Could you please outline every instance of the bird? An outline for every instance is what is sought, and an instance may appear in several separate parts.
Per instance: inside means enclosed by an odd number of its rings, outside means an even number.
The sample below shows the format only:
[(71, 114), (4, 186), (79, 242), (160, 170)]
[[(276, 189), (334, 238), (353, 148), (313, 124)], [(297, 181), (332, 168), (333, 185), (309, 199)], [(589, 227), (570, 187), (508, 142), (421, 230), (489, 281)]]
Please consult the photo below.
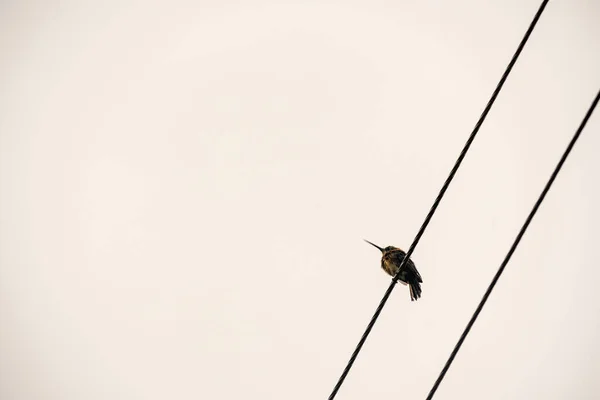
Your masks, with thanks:
[[(381, 265), (382, 269), (388, 274), (393, 277), (399, 272), (399, 267), (407, 253), (399, 248), (392, 246), (382, 248), (365, 239), (365, 241), (378, 249), (382, 252)], [(415, 265), (410, 258), (402, 268), (398, 277), (402, 284), (409, 286), (411, 301), (418, 300), (421, 296), (422, 291), (421, 287), (422, 279)]]

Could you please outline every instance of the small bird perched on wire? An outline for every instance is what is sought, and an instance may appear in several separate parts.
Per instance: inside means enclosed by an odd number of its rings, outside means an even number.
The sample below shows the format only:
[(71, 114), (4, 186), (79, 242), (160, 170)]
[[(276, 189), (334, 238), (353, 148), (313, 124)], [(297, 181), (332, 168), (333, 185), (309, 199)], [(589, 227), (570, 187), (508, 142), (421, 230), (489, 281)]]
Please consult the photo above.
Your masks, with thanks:
[[(403, 250), (392, 246), (382, 248), (366, 240), (365, 241), (378, 249), (382, 252), (381, 266), (384, 271), (393, 277), (398, 273), (400, 264), (401, 264), (406, 254)], [(400, 272), (398, 279), (405, 285), (409, 285), (411, 300), (412, 301), (416, 300), (421, 297), (421, 287), (422, 279), (415, 265), (411, 259), (409, 259)]]

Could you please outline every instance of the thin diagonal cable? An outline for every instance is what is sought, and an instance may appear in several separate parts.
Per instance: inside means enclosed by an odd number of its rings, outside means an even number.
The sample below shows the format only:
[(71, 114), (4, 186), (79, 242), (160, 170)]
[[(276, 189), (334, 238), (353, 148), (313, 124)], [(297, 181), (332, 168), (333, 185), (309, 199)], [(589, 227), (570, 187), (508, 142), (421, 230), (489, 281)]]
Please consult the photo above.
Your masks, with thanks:
[(587, 112), (580, 125), (567, 147), (551, 176), (522, 227), (498, 270), (474, 313), (461, 336), (440, 374), (429, 393), (426, 399), (431, 400), (444, 377), (472, 327), (491, 293), (503, 272), (506, 266), (520, 242), (523, 236), (554, 181), (588, 121), (594, 110), (600, 98), (600, 91), (599, 91)]
[(357, 357), (396, 284), (399, 277), (400, 271), (409, 259), (412, 254), (444, 195), (455, 175), (465, 156), (488, 114), (507, 78), (530, 36), (549, 0), (544, 0), (540, 6), (518, 47), (508, 65), (492, 95), (475, 126), (450, 173), (443, 185), (406, 255), (400, 265), (398, 274), (394, 276), (390, 285), (384, 295), (352, 355), (328, 399), (333, 400), (339, 390)]

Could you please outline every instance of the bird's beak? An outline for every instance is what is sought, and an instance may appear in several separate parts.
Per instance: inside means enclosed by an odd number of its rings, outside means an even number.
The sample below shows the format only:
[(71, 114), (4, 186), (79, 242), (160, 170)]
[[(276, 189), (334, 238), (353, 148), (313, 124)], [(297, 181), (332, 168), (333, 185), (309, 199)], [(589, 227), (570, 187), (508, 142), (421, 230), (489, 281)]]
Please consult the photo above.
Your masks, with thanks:
[(378, 249), (383, 253), (384, 249), (383, 251), (383, 248), (380, 247), (367, 240), (363, 239), (366, 242), (370, 244)]

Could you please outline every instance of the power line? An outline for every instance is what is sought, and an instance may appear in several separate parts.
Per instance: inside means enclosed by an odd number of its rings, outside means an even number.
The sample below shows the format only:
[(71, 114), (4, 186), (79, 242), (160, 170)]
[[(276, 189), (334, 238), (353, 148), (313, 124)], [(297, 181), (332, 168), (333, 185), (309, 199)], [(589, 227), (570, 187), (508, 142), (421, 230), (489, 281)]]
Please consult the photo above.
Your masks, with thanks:
[(484, 295), (473, 315), (466, 327), (440, 374), (429, 393), (426, 399), (431, 400), (458, 352), (491, 293), (522, 238), (529, 225), (549, 190), (585, 126), (587, 122), (594, 110), (600, 98), (600, 90), (596, 96), (561, 158), (522, 227), (494, 277)]
[(444, 183), (432, 206), (400, 266), (398, 274), (394, 276), (391, 283), (384, 295), (352, 355), (328, 399), (333, 400), (339, 390), (356, 359), (396, 284), (401, 270), (412, 254), (450, 184), (484, 121), (504, 84), (515, 63), (523, 49), (549, 0), (543, 0), (529, 27), (519, 45), (482, 113), (452, 169), (448, 177)]

